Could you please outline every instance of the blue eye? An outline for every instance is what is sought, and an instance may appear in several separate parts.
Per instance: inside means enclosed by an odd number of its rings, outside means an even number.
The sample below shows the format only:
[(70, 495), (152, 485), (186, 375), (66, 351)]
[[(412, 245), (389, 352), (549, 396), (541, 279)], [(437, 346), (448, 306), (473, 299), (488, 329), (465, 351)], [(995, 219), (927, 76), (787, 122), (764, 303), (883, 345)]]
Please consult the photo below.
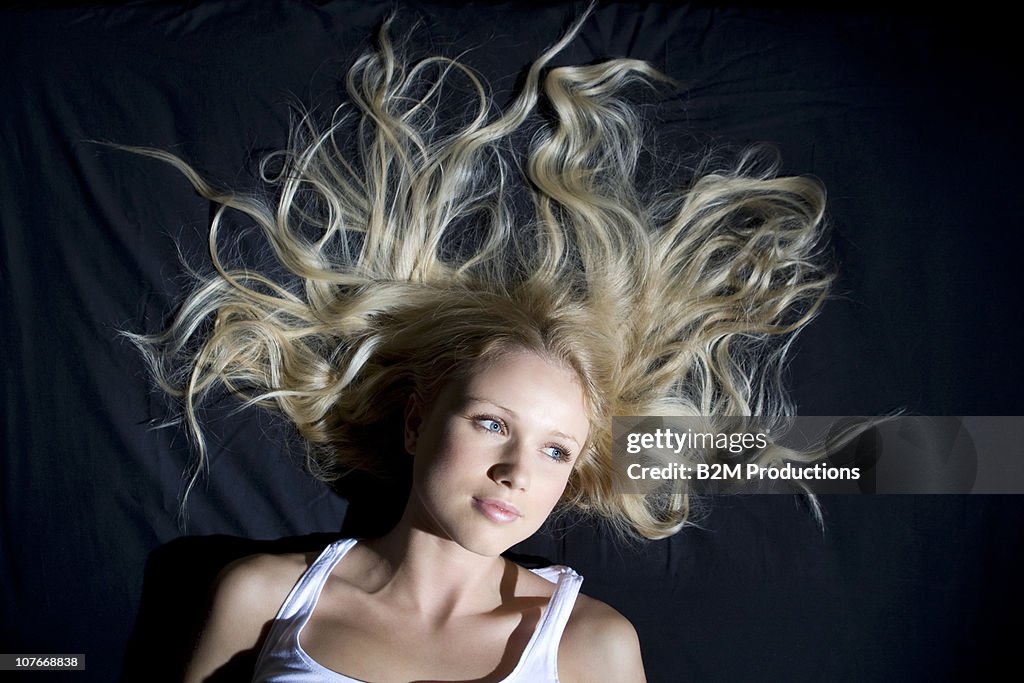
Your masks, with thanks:
[(548, 456), (554, 460), (564, 462), (570, 459), (571, 455), (568, 451), (558, 446), (550, 446), (543, 449)]
[(502, 433), (503, 427), (499, 421), (492, 418), (480, 417), (482, 418), (477, 418), (477, 423), (485, 430), (492, 433)]

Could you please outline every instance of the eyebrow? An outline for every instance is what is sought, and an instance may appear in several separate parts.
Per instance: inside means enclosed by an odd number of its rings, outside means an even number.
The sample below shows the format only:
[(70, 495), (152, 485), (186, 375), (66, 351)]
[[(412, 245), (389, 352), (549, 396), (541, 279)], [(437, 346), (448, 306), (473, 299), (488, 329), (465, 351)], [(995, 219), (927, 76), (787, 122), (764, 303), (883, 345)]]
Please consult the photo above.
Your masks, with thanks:
[[(466, 397), (470, 402), (482, 403), (486, 403), (496, 407), (515, 417), (519, 415), (513, 410), (507, 407), (485, 398), (474, 396), (468, 396)], [(564, 439), (573, 441), (578, 446), (580, 446), (580, 442), (574, 437), (568, 434), (558, 430), (553, 430), (549, 433)]]

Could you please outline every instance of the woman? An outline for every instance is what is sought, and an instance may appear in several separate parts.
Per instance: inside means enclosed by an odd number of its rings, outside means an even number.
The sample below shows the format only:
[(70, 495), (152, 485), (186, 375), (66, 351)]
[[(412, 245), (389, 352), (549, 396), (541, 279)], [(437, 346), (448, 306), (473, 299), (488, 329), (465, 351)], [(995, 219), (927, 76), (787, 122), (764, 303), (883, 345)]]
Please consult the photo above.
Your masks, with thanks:
[(465, 378), (450, 380), (429, 404), (414, 395), (406, 413), (405, 446), (414, 463), (414, 487), (400, 524), (380, 539), (333, 545), (317, 562), (315, 574), (278, 616), (278, 608), (309, 564), (305, 556), (259, 556), (238, 562), (224, 573), (210, 620), (186, 679), (202, 681), (240, 652), (262, 649), (256, 668), (256, 680), (395, 681), (423, 680), (540, 681), (644, 681), (638, 640), (630, 623), (603, 603), (576, 595), (581, 579), (567, 567), (536, 574), (501, 558), (500, 553), (535, 532), (563, 494), (576, 455), (588, 439), (587, 404), (575, 372), (561, 362), (531, 350), (510, 348), (474, 363)]
[[(713, 422), (737, 415), (783, 415), (787, 408), (777, 381), (789, 340), (814, 314), (831, 281), (818, 250), (824, 199), (819, 185), (804, 178), (776, 178), (771, 165), (750, 154), (733, 170), (704, 174), (684, 190), (655, 173), (637, 173), (646, 134), (624, 90), (663, 78), (646, 63), (622, 59), (596, 65), (542, 70), (579, 29), (579, 23), (531, 66), (519, 96), (497, 115), (479, 78), (457, 61), (436, 57), (408, 64), (395, 52), (385, 23), (377, 49), (358, 60), (346, 79), (355, 119), (342, 117), (319, 129), (308, 116), (296, 126), (289, 150), (266, 161), (263, 172), (278, 188), (273, 200), (216, 191), (176, 156), (145, 150), (177, 166), (203, 194), (220, 205), (210, 230), (215, 273), (192, 293), (165, 334), (136, 338), (160, 384), (184, 400), (184, 412), (199, 445), (201, 475), (203, 443), (194, 406), (216, 385), (285, 414), (310, 446), (311, 471), (330, 481), (354, 469), (381, 470), (396, 458), (411, 459), (412, 488), (399, 525), (378, 539), (340, 540), (318, 557), (248, 557), (225, 570), (187, 678), (202, 681), (236, 657), (258, 652), (257, 680), (425, 680), (538, 681), (644, 680), (634, 628), (610, 607), (576, 595), (581, 579), (567, 567), (528, 573), (499, 555), (534, 532), (557, 505), (592, 513), (625, 533), (656, 539), (676, 532), (687, 519), (686, 481), (674, 481), (646, 496), (619, 487), (610, 444), (611, 415), (703, 415)], [(228, 263), (224, 215), (229, 208), (242, 212), (263, 231), (277, 264)], [(470, 92), (470, 107), (449, 97)], [(772, 447), (756, 457), (773, 459)]]

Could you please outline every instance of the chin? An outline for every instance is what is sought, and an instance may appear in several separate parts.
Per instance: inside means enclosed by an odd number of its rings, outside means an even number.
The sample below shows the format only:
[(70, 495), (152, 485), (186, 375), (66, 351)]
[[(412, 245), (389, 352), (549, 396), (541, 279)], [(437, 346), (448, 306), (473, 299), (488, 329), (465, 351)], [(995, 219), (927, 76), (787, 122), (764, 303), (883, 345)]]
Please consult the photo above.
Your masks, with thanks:
[(440, 537), (445, 538), (469, 552), (485, 557), (497, 557), (512, 547), (533, 535), (540, 526), (526, 522), (522, 517), (511, 522), (503, 523), (492, 521), (469, 502), (469, 509), (454, 509), (450, 506), (446, 509), (434, 510), (420, 516), (420, 521), (426, 523), (415, 525)]
[(490, 557), (495, 557), (499, 556), (517, 544), (532, 536), (536, 529), (532, 526), (528, 528), (520, 520), (506, 527), (498, 526), (491, 522), (486, 522), (482, 525), (473, 524), (474, 528), (464, 528), (448, 536), (454, 541), (467, 550), (481, 556)]
[(529, 536), (513, 535), (508, 534), (479, 533), (460, 534), (453, 536), (452, 540), (465, 549), (475, 554), (485, 557), (497, 557)]

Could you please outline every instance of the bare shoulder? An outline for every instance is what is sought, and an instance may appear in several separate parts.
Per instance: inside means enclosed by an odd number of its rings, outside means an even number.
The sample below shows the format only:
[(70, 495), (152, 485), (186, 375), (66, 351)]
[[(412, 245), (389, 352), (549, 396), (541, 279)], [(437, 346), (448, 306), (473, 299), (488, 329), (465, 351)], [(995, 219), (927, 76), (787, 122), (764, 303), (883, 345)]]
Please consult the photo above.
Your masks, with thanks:
[(646, 681), (637, 633), (630, 621), (612, 607), (598, 600), (580, 594), (577, 600), (562, 637), (558, 654), (558, 667), (560, 680), (569, 681), (615, 680), (625, 683), (641, 683)]
[(293, 586), (309, 565), (310, 557), (300, 554), (283, 555), (255, 555), (242, 558), (226, 566), (218, 575), (208, 618), (187, 671), (186, 681), (201, 681), (230, 663), (246, 659), (254, 661), (269, 626)]
[(272, 617), (298, 579), (309, 566), (308, 556), (303, 554), (285, 554), (281, 555), (259, 554), (241, 558), (227, 565), (217, 577), (215, 602), (222, 601), (243, 609), (254, 609), (262, 611), (273, 594), (281, 593), (281, 601), (271, 607)]

